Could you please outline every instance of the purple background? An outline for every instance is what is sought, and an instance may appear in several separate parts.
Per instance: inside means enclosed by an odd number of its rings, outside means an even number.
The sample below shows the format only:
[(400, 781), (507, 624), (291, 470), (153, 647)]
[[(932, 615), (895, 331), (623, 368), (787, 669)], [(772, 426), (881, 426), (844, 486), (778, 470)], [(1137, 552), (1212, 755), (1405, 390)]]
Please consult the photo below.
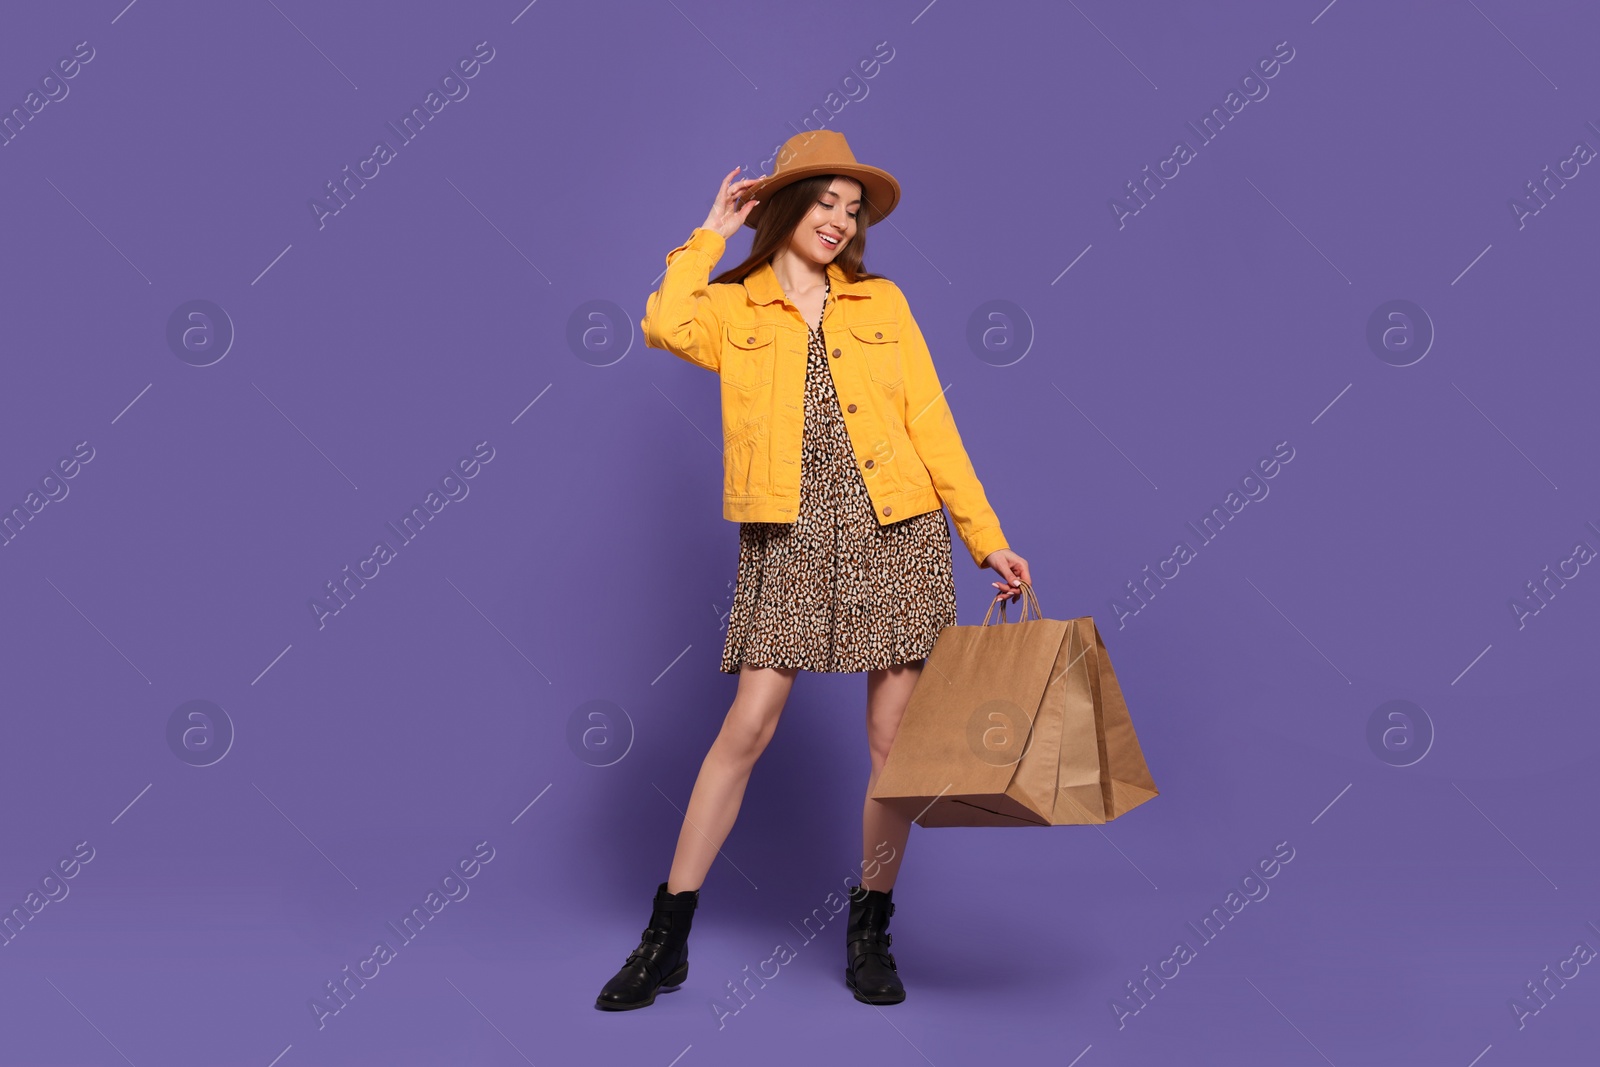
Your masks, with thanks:
[[(1600, 147), (1595, 10), (1571, 2), (1115, 4), (564, 2), (349, 4), (113, 1), (10, 9), (0, 34), (0, 107), (9, 112), (83, 39), (96, 55), (0, 152), (6, 216), (0, 506), (11, 510), (82, 440), (95, 456), (0, 552), (5, 728), (0, 753), (0, 911), (15, 909), (81, 840), (95, 855), (0, 953), (0, 1063), (9, 1064), (817, 1064), (1496, 1064), (1593, 1062), (1600, 977), (1586, 966), (1519, 1028), (1510, 999), (1600, 933), (1594, 825), (1596, 584), (1585, 567), (1519, 628), (1510, 600), (1600, 532), (1593, 440), (1596, 187), (1587, 166), (1520, 228), (1509, 203), (1581, 141)], [(904, 183), (902, 207), (869, 237), (868, 266), (900, 282), (926, 334), (974, 464), (1051, 617), (1094, 616), (1107, 641), (1161, 796), (1105, 828), (913, 830), (892, 928), (909, 1000), (883, 1010), (850, 999), (837, 920), (812, 944), (793, 931), (859, 861), (864, 676), (802, 675), (701, 898), (687, 986), (642, 1012), (603, 1015), (590, 1005), (644, 928), (696, 772), (737, 684), (717, 670), (738, 534), (721, 516), (715, 379), (638, 338), (643, 300), (735, 161), (752, 173), (881, 41), (894, 53), (827, 124)], [(482, 440), (495, 451), (459, 499), (320, 630), (308, 604)], [(482, 40), (495, 51), (468, 87), (320, 230), (308, 204)], [(495, 854), (456, 900), (319, 1029), (309, 1004), (483, 840)], [(1119, 620), (1112, 601), (1283, 440), (1295, 458), (1135, 616)], [(168, 318), (196, 298), (221, 307), (237, 335), (221, 361), (193, 367), (166, 341)], [(1397, 298), (1419, 306), (1438, 334), (1420, 362), (1397, 367), (1366, 342), (1369, 318)], [(168, 722), (190, 700), (212, 701), (235, 732), (225, 759), (197, 768), (168, 742)], [(1188, 929), (1283, 841), (1295, 859), (1208, 945)], [(1211, 144), (1189, 130), (1284, 40), (1295, 54)], [(993, 299), (1020, 307), (1029, 353), (1014, 364), (965, 340), (974, 312)], [(1182, 137), (1197, 157), (1120, 228), (1109, 203)], [(1197, 956), (1120, 1026), (1111, 1003), (1182, 938)], [(711, 1002), (786, 939), (798, 955), (719, 1028)], [(981, 619), (987, 579), (956, 546), (961, 622)], [(1369, 721), (1391, 699), (1423, 709), (1388, 744), (1369, 744)], [(568, 344), (571, 317), (591, 300), (622, 309), (583, 346)], [(570, 744), (569, 726), (591, 700), (613, 707), (606, 735)]]

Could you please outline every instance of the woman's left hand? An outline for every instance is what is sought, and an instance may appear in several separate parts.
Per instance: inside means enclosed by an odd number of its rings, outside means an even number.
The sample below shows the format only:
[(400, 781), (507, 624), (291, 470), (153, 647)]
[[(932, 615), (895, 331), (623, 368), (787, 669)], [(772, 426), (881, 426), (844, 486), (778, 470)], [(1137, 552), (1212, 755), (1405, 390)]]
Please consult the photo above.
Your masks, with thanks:
[(996, 601), (1008, 598), (1014, 604), (1021, 595), (1020, 582), (1032, 583), (1027, 562), (1024, 558), (1008, 549), (1001, 549), (990, 554), (985, 560), (984, 565), (992, 569), (1005, 580), (991, 583), (997, 588)]

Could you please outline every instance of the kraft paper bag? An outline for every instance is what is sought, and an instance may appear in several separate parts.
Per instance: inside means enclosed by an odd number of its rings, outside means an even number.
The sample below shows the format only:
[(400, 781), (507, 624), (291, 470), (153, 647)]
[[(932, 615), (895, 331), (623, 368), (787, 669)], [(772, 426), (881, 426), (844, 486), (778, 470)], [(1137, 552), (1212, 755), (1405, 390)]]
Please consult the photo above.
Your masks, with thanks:
[(1105, 647), (1092, 617), (1061, 620), (1044, 619), (1031, 586), (1024, 583), (1023, 611), (1017, 623), (1006, 622), (1003, 600), (999, 625), (989, 625), (994, 603), (981, 626), (949, 626), (941, 631), (919, 677), (888, 756), (871, 796), (911, 816), (921, 826), (1040, 826), (1106, 823), (1158, 795)]

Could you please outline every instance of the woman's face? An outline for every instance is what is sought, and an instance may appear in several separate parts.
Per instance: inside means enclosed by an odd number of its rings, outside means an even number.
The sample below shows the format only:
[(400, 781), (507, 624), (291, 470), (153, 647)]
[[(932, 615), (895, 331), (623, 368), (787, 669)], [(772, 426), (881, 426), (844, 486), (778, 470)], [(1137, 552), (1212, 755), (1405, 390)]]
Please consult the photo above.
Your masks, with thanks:
[(857, 233), (857, 214), (860, 210), (862, 191), (859, 183), (849, 178), (835, 177), (791, 235), (789, 246), (794, 253), (825, 267)]

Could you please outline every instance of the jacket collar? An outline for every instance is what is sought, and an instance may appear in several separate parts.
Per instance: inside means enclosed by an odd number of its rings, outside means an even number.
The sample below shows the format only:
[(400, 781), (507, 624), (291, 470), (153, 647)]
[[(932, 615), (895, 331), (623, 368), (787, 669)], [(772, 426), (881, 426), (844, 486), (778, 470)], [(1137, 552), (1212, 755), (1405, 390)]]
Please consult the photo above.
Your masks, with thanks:
[[(767, 261), (747, 276), (743, 282), (753, 303), (762, 305), (787, 300), (782, 287), (777, 279), (771, 262)], [(829, 263), (826, 269), (829, 280), (831, 295), (835, 297), (844, 296), (865, 297), (869, 295), (865, 279), (852, 283), (847, 281), (841, 268), (835, 263)]]

